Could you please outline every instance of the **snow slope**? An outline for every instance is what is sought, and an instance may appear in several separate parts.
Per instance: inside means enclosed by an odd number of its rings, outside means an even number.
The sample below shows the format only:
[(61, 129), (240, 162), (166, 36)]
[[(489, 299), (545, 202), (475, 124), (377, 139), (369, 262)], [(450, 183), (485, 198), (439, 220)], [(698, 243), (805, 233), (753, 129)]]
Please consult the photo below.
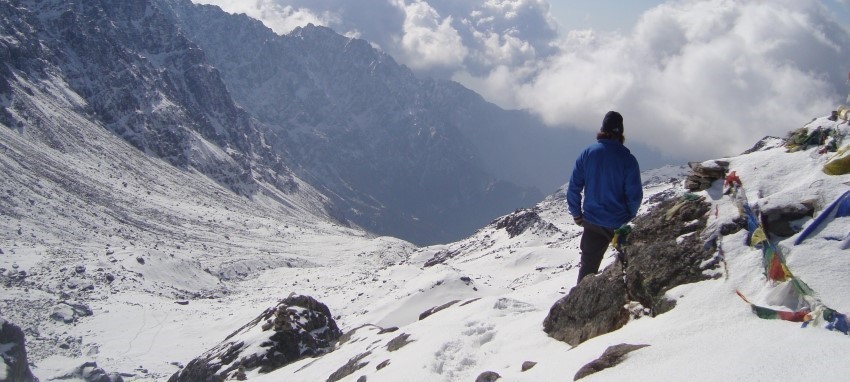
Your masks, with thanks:
[[(478, 231), (474, 236), (454, 244), (421, 248), (407, 262), (374, 273), (372, 284), (360, 287), (364, 298), (371, 299), (353, 314), (342, 314), (342, 330), (358, 330), (334, 352), (317, 359), (302, 360), (268, 375), (250, 374), (250, 380), (265, 381), (321, 381), (352, 359), (367, 365), (342, 380), (354, 381), (364, 375), (368, 381), (442, 381), (473, 380), (484, 371), (495, 371), (508, 381), (570, 380), (579, 368), (600, 356), (607, 347), (622, 343), (651, 345), (629, 355), (624, 363), (585, 378), (589, 380), (721, 381), (732, 380), (797, 380), (815, 377), (821, 380), (846, 380), (850, 367), (846, 360), (847, 335), (819, 327), (802, 329), (798, 323), (759, 319), (734, 292), (741, 291), (757, 304), (788, 310), (796, 307), (782, 304), (787, 285), (770, 282), (764, 276), (761, 251), (744, 245), (745, 230), (722, 238), (727, 262), (717, 279), (678, 287), (668, 292), (668, 297), (678, 301), (674, 310), (658, 316), (634, 319), (621, 330), (589, 340), (574, 348), (550, 338), (542, 331), (542, 322), (552, 304), (574, 285), (577, 272), (579, 230), (568, 223), (563, 195), (552, 196), (535, 208), (543, 222), (513, 238), (495, 223)], [(850, 175), (828, 176), (819, 171), (829, 155), (819, 155), (816, 148), (790, 154), (775, 143), (751, 154), (725, 158), (742, 179), (750, 205), (756, 207), (815, 198), (820, 209), (850, 187)], [(823, 303), (841, 312), (849, 312), (850, 258), (835, 237), (843, 237), (848, 232), (848, 217), (833, 220), (801, 246), (792, 247), (793, 237), (778, 241), (792, 272), (812, 287)], [(722, 194), (721, 181), (702, 194), (716, 206), (718, 220), (732, 219), (739, 214), (733, 198)], [(659, 193), (682, 195), (681, 182), (647, 184), (647, 201)], [(442, 264), (426, 267), (426, 262), (440, 252), (456, 254)], [(821, 117), (808, 126), (837, 127), (846, 135), (848, 128)], [(456, 299), (456, 303), (421, 320), (417, 315), (432, 307), (441, 306)], [(384, 327), (399, 326), (398, 332), (383, 333), (367, 323)], [(537, 364), (523, 373), (522, 366), (526, 360)], [(395, 350), (399, 335), (409, 344)], [(352, 310), (330, 304), (331, 310)], [(544, 229), (549, 222), (558, 230)]]
[(177, 368), (168, 362), (185, 360), (219, 339), (205, 332), (213, 327), (226, 331), (254, 312), (236, 307), (270, 305), (280, 297), (273, 288), (263, 293), (264, 283), (239, 282), (256, 277), (262, 270), (277, 269), (287, 277), (267, 282), (271, 285), (311, 285), (309, 279), (323, 278), (321, 268), (341, 264), (337, 287), (327, 283), (308, 291), (320, 299), (330, 294), (343, 298), (354, 293), (341, 287), (364, 277), (363, 273), (403, 259), (414, 246), (394, 238), (377, 238), (362, 231), (336, 225), (325, 213), (325, 197), (300, 180), (295, 192), (285, 193), (258, 180), (259, 190), (251, 199), (238, 195), (225, 186), (191, 169), (181, 170), (160, 159), (148, 156), (77, 111), (86, 109), (86, 104), (58, 77), (33, 82), (19, 77), (11, 88), (18, 106), (10, 111), (27, 110), (19, 119), (41, 121), (18, 128), (0, 127), (0, 213), (0, 286), (0, 316), (22, 327), (27, 335), (29, 357), (35, 364), (34, 372), (44, 380), (93, 359), (107, 369), (150, 380), (165, 378)]
[[(782, 308), (784, 287), (765, 280), (760, 252), (743, 244), (743, 231), (723, 238), (727, 263), (719, 279), (678, 287), (667, 294), (678, 302), (675, 309), (659, 316), (638, 318), (619, 330), (573, 347), (550, 338), (541, 329), (549, 308), (575, 284), (580, 230), (568, 218), (562, 191), (538, 204), (524, 229), (499, 228), (506, 218), (501, 218), (460, 242), (418, 249), (398, 239), (376, 237), (330, 223), (322, 209), (322, 197), (300, 183), (296, 194), (277, 194), (271, 187), (252, 200), (240, 197), (206, 177), (144, 155), (103, 128), (70, 111), (83, 109), (59, 80), (30, 85), (32, 108), (45, 122), (40, 129), (0, 129), (0, 169), (4, 175), (0, 243), (3, 293), (0, 302), (2, 316), (25, 329), (34, 373), (45, 381), (89, 360), (130, 380), (161, 380), (289, 293), (309, 294), (328, 305), (343, 331), (354, 332), (333, 352), (317, 359), (304, 359), (267, 375), (249, 374), (252, 381), (323, 381), (354, 357), (367, 365), (342, 380), (399, 381), (440, 381), (471, 380), (484, 371), (495, 371), (506, 380), (564, 380), (613, 344), (649, 344), (620, 365), (591, 376), (587, 380), (651, 379), (656, 380), (779, 380), (810, 378), (814, 369), (821, 380), (844, 380), (850, 371), (843, 352), (848, 336), (820, 328), (800, 329), (799, 324), (758, 319), (735, 293), (738, 289), (757, 304)], [(741, 177), (749, 203), (761, 207), (813, 198), (821, 209), (848, 188), (850, 176), (826, 176), (820, 170), (827, 157), (814, 148), (790, 154), (774, 140), (759, 152), (724, 159)], [(846, 217), (832, 220), (800, 246), (792, 246), (793, 237), (778, 242), (792, 272), (806, 282), (826, 305), (845, 313), (850, 310), (847, 250), (837, 249), (849, 225)], [(682, 195), (680, 167), (647, 175), (646, 200)], [(719, 182), (702, 194), (716, 205), (718, 220), (730, 220), (739, 214), (733, 199), (722, 194)], [(809, 126), (834, 126), (846, 134), (848, 128), (820, 117)], [(444, 309), (420, 320), (424, 311), (453, 302)], [(524, 373), (520, 368), (526, 360), (538, 363)], [(425, 266), (439, 254), (444, 262)], [(381, 333), (374, 325), (399, 330)], [(70, 125), (80, 127), (72, 131), (57, 128)]]

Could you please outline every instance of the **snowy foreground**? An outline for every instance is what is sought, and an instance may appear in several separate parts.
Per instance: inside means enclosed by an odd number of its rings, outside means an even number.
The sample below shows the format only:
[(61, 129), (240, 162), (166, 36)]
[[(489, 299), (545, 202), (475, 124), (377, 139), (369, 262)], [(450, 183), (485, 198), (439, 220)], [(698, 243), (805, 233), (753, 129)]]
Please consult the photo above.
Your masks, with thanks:
[[(77, 218), (46, 209), (38, 220), (22, 217), (5, 227), (22, 233), (2, 237), (0, 268), (27, 272), (31, 284), (3, 288), (0, 314), (25, 329), (34, 373), (44, 381), (91, 360), (107, 371), (123, 373), (125, 380), (162, 380), (290, 293), (310, 295), (328, 306), (344, 333), (359, 328), (346, 343), (322, 357), (301, 360), (269, 374), (248, 373), (251, 381), (322, 381), (354, 357), (372, 351), (360, 360), (369, 364), (343, 380), (352, 382), (365, 375), (368, 381), (472, 381), (484, 371), (495, 371), (506, 381), (571, 381), (577, 370), (600, 356), (607, 347), (623, 343), (651, 345), (629, 354), (622, 364), (589, 376), (585, 380), (721, 381), (734, 380), (848, 380), (850, 336), (818, 327), (802, 329), (798, 323), (759, 319), (735, 293), (738, 289), (755, 304), (782, 309), (784, 285), (776, 285), (764, 278), (761, 251), (744, 245), (745, 230), (721, 239), (727, 262), (716, 279), (677, 287), (666, 294), (678, 304), (670, 313), (633, 320), (618, 331), (591, 339), (576, 347), (548, 338), (541, 326), (551, 306), (574, 286), (577, 274), (579, 228), (571, 224), (561, 192), (535, 207), (542, 219), (556, 227), (534, 227), (513, 238), (504, 230), (489, 225), (461, 242), (418, 249), (397, 239), (370, 237), (352, 229), (322, 223), (318, 213), (286, 216), (255, 202), (215, 200), (216, 191), (181, 192), (164, 189), (148, 194), (151, 186), (131, 182), (114, 190), (134, 198), (149, 197), (147, 204), (128, 206), (152, 227), (126, 236), (113, 231), (133, 220), (98, 210), (84, 231)], [(829, 154), (819, 155), (816, 148), (789, 154), (773, 140), (761, 151), (725, 159), (741, 178), (749, 203), (760, 206), (813, 199), (817, 200), (817, 212), (850, 187), (850, 175), (829, 176), (820, 171)], [(792, 273), (807, 283), (825, 304), (841, 312), (850, 313), (850, 252), (839, 247), (850, 226), (850, 217), (831, 220), (800, 246), (793, 246), (794, 237), (777, 242)], [(739, 214), (732, 198), (722, 194), (722, 182), (715, 182), (714, 187), (699, 193), (716, 206), (718, 220), (732, 219)], [(92, 310), (67, 324), (53, 318), (63, 291)], [(660, 193), (684, 195), (681, 181), (669, 182), (663, 173), (647, 184), (646, 199)], [(426, 267), (424, 263), (443, 250), (457, 254), (443, 264)], [(409, 334), (407, 346), (390, 352), (386, 344), (401, 333)], [(420, 321), (421, 312), (454, 300), (461, 301)], [(161, 183), (184, 181), (162, 169)], [(104, 169), (77, 168), (93, 179)], [(811, 126), (836, 126), (835, 122), (818, 118)], [(170, 215), (144, 215), (144, 211), (168, 211)], [(372, 325), (399, 330), (382, 334)], [(525, 372), (521, 367), (526, 360), (537, 364)], [(108, 272), (115, 280), (108, 284), (101, 281)]]

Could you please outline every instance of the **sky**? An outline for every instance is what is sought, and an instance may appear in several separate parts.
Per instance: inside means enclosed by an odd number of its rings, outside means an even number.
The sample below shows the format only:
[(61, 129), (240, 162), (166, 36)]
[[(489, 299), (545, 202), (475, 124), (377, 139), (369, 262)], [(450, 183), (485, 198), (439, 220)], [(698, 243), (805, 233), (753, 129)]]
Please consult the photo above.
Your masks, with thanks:
[(529, 110), (554, 127), (573, 127), (591, 132), (598, 130), (603, 115), (609, 110), (619, 110), (624, 116), (627, 141), (643, 143), (674, 159), (701, 160), (737, 154), (767, 135), (781, 136), (819, 116), (827, 115), (845, 101), (850, 87), (846, 78), (850, 65), (850, 32), (841, 24), (850, 18), (847, 0), (723, 0), (639, 1), (449, 0), (194, 0), (221, 6), (224, 10), (256, 17), (281, 35), (306, 22), (329, 27), (346, 36), (363, 38), (421, 75), (455, 80), (504, 108)]

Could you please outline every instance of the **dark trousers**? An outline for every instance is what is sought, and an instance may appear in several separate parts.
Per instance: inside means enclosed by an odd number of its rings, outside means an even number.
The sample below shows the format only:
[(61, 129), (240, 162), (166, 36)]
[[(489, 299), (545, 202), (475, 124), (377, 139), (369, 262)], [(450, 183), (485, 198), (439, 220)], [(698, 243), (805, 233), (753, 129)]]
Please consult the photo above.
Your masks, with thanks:
[(589, 223), (585, 221), (583, 224), (584, 229), (580, 243), (581, 255), (581, 261), (577, 284), (588, 274), (595, 274), (599, 269), (603, 257), (614, 235), (614, 230)]

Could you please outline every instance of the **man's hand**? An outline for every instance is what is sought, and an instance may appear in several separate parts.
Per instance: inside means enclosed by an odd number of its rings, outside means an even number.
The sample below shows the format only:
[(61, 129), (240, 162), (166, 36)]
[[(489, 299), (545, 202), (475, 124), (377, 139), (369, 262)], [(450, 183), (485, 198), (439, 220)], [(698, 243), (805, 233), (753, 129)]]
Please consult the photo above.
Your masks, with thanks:
[(583, 226), (583, 217), (579, 215), (580, 216), (573, 216), (573, 217), (575, 224), (580, 225), (578, 226)]

